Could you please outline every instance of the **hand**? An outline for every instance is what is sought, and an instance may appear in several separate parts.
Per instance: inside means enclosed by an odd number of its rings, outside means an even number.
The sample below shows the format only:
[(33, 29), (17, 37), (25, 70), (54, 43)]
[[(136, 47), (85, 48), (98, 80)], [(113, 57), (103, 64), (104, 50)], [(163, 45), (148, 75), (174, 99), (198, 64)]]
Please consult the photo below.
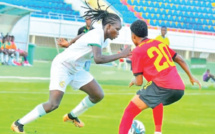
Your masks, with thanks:
[(62, 47), (68, 47), (69, 45), (69, 44), (65, 39), (61, 38), (57, 40), (57, 44)]
[(193, 86), (195, 82), (196, 83), (199, 85), (199, 89), (201, 89), (201, 84), (196, 78), (192, 77), (191, 76), (190, 81)]
[(131, 46), (126, 47), (125, 49), (123, 49), (121, 53), (120, 53), (122, 57), (120, 58), (125, 58), (131, 56), (132, 54), (131, 50)]
[(135, 79), (131, 79), (133, 80), (129, 83), (129, 88), (135, 84)]

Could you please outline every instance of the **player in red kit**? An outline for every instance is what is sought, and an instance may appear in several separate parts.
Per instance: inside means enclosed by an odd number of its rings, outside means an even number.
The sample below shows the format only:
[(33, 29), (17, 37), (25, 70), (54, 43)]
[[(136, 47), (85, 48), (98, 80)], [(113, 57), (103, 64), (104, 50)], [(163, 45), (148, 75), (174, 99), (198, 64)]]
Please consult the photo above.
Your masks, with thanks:
[(135, 77), (131, 82), (129, 86), (136, 85), (141, 86), (143, 82), (143, 76), (149, 82), (140, 90), (137, 93), (126, 108), (123, 115), (120, 125), (119, 130), (119, 134), (127, 134), (131, 126), (133, 119), (143, 110), (148, 108), (152, 108), (153, 112), (155, 127), (155, 134), (161, 134), (161, 130), (163, 115), (163, 105), (168, 105), (180, 100), (184, 93), (185, 86), (177, 71), (176, 67), (174, 62), (178, 63), (187, 74), (192, 84), (197, 83), (201, 89), (201, 86), (198, 80), (194, 78), (189, 69), (185, 61), (176, 52), (171, 49), (165, 44), (156, 40), (151, 39), (147, 38), (148, 34), (148, 30), (147, 26), (145, 22), (141, 20), (137, 20), (132, 24), (130, 28), (132, 33), (132, 40), (136, 47), (132, 53), (132, 70)]

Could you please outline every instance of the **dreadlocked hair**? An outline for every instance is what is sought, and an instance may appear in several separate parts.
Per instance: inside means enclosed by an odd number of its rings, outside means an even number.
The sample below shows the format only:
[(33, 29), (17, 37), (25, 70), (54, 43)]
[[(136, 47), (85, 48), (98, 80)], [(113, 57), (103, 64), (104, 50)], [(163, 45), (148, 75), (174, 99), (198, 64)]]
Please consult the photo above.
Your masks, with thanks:
[(121, 24), (121, 20), (119, 16), (115, 14), (111, 13), (110, 13), (106, 10), (112, 5), (110, 5), (104, 10), (101, 9), (101, 7), (105, 6), (103, 5), (99, 5), (99, 0), (97, 0), (97, 2), (98, 8), (92, 9), (85, 0), (85, 4), (86, 2), (87, 7), (82, 7), (88, 10), (84, 12), (86, 14), (81, 17), (84, 17), (90, 19), (91, 19), (92, 22), (91, 25), (95, 22), (101, 20), (102, 20), (102, 25), (105, 26), (107, 24), (115, 24), (118, 20)]

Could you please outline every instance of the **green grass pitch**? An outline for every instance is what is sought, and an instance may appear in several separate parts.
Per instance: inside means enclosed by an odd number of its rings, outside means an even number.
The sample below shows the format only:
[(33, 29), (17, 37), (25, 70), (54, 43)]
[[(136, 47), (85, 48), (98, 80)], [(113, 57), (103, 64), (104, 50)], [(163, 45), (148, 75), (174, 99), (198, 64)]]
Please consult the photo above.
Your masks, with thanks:
[[(119, 70), (115, 68), (101, 65), (92, 65), (91, 72), (101, 85), (105, 93), (105, 98), (99, 103), (80, 116), (80, 119), (87, 125), (83, 128), (75, 128), (72, 124), (63, 122), (62, 118), (64, 114), (69, 112), (87, 95), (80, 91), (75, 91), (68, 87), (60, 106), (57, 110), (40, 118), (24, 127), (27, 134), (104, 134), (118, 134), (118, 127), (124, 110), (128, 103), (140, 87), (135, 87), (128, 88), (128, 84), (133, 77), (130, 71)], [(33, 78), (36, 77), (49, 78), (50, 66), (50, 62), (35, 62), (34, 67), (22, 67), (0, 66), (0, 134), (14, 134), (10, 129), (11, 122), (21, 117), (31, 110), (37, 105), (48, 100), (48, 92), (49, 80), (23, 79), (27, 77)], [(163, 134), (215, 134), (214, 123), (215, 125), (215, 83), (203, 83), (203, 88), (200, 92), (196, 86), (191, 86), (186, 76), (181, 70), (180, 73), (186, 85), (185, 96), (178, 102), (169, 106), (164, 107)], [(151, 109), (147, 109), (135, 118), (143, 122), (146, 128), (146, 134), (153, 134), (154, 127)], [(19, 79), (13, 77), (15, 76), (23, 76)], [(197, 79), (201, 79), (201, 75), (197, 75)]]

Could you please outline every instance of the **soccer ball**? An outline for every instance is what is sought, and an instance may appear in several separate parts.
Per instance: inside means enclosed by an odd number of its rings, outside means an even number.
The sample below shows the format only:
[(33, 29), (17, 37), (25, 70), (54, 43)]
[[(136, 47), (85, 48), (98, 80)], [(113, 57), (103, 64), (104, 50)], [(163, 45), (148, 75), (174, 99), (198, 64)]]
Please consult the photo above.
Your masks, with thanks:
[(142, 122), (141, 122), (137, 120), (133, 120), (132, 126), (131, 127), (128, 133), (129, 134), (145, 134), (145, 127)]

